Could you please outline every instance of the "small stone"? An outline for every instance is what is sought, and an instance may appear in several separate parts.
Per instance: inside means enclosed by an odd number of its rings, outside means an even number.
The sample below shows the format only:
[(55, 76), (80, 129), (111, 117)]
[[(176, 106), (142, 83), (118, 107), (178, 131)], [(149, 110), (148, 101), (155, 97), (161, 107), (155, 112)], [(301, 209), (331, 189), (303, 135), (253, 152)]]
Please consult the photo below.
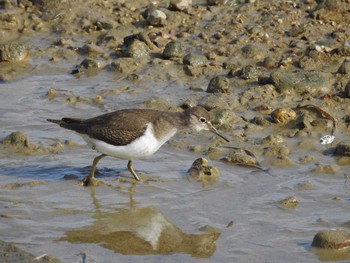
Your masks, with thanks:
[(150, 25), (157, 26), (163, 26), (167, 23), (166, 22), (167, 17), (165, 13), (159, 10), (153, 10), (149, 11), (147, 16), (147, 20)]
[(297, 116), (295, 111), (293, 109), (287, 108), (281, 108), (274, 110), (271, 114), (271, 116), (274, 122), (284, 124), (290, 122), (291, 120), (295, 120)]
[(166, 45), (162, 54), (162, 57), (166, 59), (176, 58), (183, 57), (183, 52), (184, 54), (183, 46), (182, 48), (181, 42), (177, 41), (171, 41)]
[(229, 79), (223, 76), (217, 76), (213, 78), (212, 78), (207, 88), (207, 92), (210, 93), (228, 93), (229, 89)]
[(80, 53), (82, 54), (86, 54), (90, 55), (95, 54), (104, 54), (105, 52), (101, 47), (94, 44), (85, 44), (83, 47), (79, 48)]
[(169, 10), (178, 11), (185, 11), (189, 9), (192, 5), (192, 0), (171, 0), (169, 4)]
[(283, 137), (280, 135), (269, 135), (265, 137), (264, 137), (261, 142), (262, 145), (277, 145), (283, 143), (284, 141)]
[(143, 42), (136, 39), (132, 42), (132, 43), (128, 48), (126, 52), (126, 56), (134, 58), (138, 58), (143, 57), (148, 55), (149, 53), (147, 45)]
[(350, 140), (346, 140), (339, 142), (336, 147), (335, 150), (335, 154), (339, 156), (350, 156)]
[(345, 59), (339, 68), (337, 72), (338, 73), (343, 74), (341, 75), (346, 75), (350, 74), (350, 59), (346, 58), (348, 59)]
[(50, 88), (47, 93), (47, 96), (49, 100), (51, 100), (55, 98), (57, 94), (57, 90), (53, 88)]
[(117, 72), (125, 74), (134, 73), (142, 67), (142, 63), (141, 63), (133, 58), (126, 57), (124, 58), (120, 58), (115, 61), (114, 61), (109, 65), (108, 69), (113, 72)]
[(287, 157), (289, 155), (290, 151), (288, 147), (284, 146), (270, 146), (272, 147), (268, 147), (264, 148), (263, 155), (266, 156), (270, 156), (274, 157), (278, 156), (278, 157), (282, 156)]
[(322, 230), (324, 231), (319, 231), (315, 236), (312, 243), (312, 246), (327, 249), (338, 249), (345, 248), (349, 246), (350, 246), (350, 233), (344, 230)]
[(285, 72), (280, 70), (275, 72), (271, 73), (270, 78), (270, 83), (273, 84), (278, 92), (283, 93), (289, 92), (293, 91), (300, 94), (303, 93), (317, 94), (330, 92), (331, 87), (325, 78), (321, 73), (304, 71), (300, 72)]
[(204, 55), (198, 54), (193, 54), (192, 53), (185, 55), (183, 58), (183, 62), (185, 65), (196, 66), (201, 66), (206, 64), (208, 60), (207, 59)]
[(275, 61), (270, 57), (265, 57), (264, 61), (263, 62), (263, 66), (266, 68), (273, 68), (275, 65)]
[(193, 163), (191, 167), (188, 171), (188, 174), (191, 179), (194, 179), (200, 182), (204, 185), (206, 185), (209, 183), (214, 183), (217, 179), (219, 176), (219, 170), (215, 167), (210, 166), (208, 165), (208, 161), (204, 158), (197, 158)]
[(100, 62), (92, 59), (87, 58), (85, 59), (80, 63), (80, 67), (82, 67), (86, 69), (96, 69), (101, 67), (102, 66)]
[(253, 66), (249, 65), (243, 68), (242, 69), (239, 75), (240, 75), (241, 78), (247, 80), (257, 80), (260, 74), (260, 72)]
[(142, 32), (127, 36), (123, 39), (123, 46), (124, 44), (127, 48), (128, 47), (136, 40), (138, 40), (145, 43), (149, 49), (154, 50), (152, 49), (156, 49), (156, 47), (152, 42), (150, 38), (146, 33)]
[(288, 31), (288, 35), (291, 37), (296, 37), (298, 36), (306, 31), (305, 25), (292, 25), (291, 29)]
[(299, 204), (300, 203), (296, 196), (290, 196), (286, 198), (279, 201), (279, 205), (285, 208), (293, 209), (297, 207)]
[(350, 81), (346, 84), (345, 88), (344, 93), (345, 91), (345, 96), (348, 98), (350, 98)]
[(226, 0), (207, 0), (207, 4), (210, 5), (222, 5), (226, 3), (228, 1)]
[(72, 70), (71, 74), (78, 74), (78, 75), (82, 73), (86, 70), (90, 71), (91, 74), (91, 70), (95, 70), (101, 68), (102, 66), (101, 62), (89, 58), (85, 58), (80, 64), (76, 66), (76, 68)]
[(338, 167), (333, 165), (330, 165), (318, 164), (316, 167), (311, 170), (311, 172), (323, 174), (335, 174), (338, 169)]
[(266, 118), (258, 116), (255, 116), (254, 118), (250, 120), (250, 123), (252, 123), (256, 125), (263, 126), (269, 126), (271, 124)]
[(8, 44), (4, 44), (0, 45), (0, 62), (16, 62), (21, 61), (27, 58), (29, 54), (29, 50), (27, 46), (16, 42), (12, 42)]
[(259, 166), (258, 160), (253, 156), (248, 154), (246, 151), (242, 150), (233, 150), (225, 157), (220, 160), (222, 160), (225, 162), (226, 162), (238, 165), (247, 166), (251, 166), (256, 167), (254, 166)]
[(243, 46), (241, 50), (243, 54), (246, 58), (260, 58), (262, 54), (264, 54), (265, 53), (263, 49), (262, 48), (252, 44), (248, 44), (244, 46)]
[(234, 113), (234, 111), (226, 109), (218, 108), (219, 109), (215, 109), (210, 112), (212, 117), (211, 120), (212, 124), (216, 127), (220, 127), (224, 126), (225, 127), (229, 127), (234, 121), (237, 117)]
[(2, 140), (2, 144), (5, 145), (10, 146), (14, 146), (29, 147), (30, 144), (28, 139), (26, 135), (23, 133), (19, 131), (16, 131), (7, 136)]

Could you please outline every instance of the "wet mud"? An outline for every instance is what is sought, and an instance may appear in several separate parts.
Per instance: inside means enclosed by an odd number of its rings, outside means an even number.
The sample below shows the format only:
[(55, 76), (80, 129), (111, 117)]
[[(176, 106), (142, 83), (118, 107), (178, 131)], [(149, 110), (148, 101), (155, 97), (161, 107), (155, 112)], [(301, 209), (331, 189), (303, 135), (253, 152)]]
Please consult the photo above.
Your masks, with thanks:
[[(1, 249), (0, 260), (7, 261), (6, 252), (13, 243), (20, 256), (44, 260), (45, 254), (64, 262), (195, 262), (201, 257), (213, 262), (250, 262), (273, 261), (284, 262), (347, 261), (350, 257), (348, 237), (349, 231), (348, 195), (350, 158), (349, 126), (350, 122), (350, 34), (348, 29), (350, 4), (348, 0), (324, 1), (172, 1), (160, 2), (130, 1), (115, 1), (7, 0), (0, 3), (0, 211), (0, 238), (6, 245)], [(179, 111), (199, 104), (210, 111), (213, 124), (230, 142), (209, 133), (181, 131), (150, 158), (134, 161), (134, 167), (142, 180), (137, 184), (127, 169), (125, 161), (107, 157), (99, 162), (95, 176), (102, 183), (94, 187), (83, 187), (80, 182), (89, 172), (92, 160), (99, 154), (87, 147), (79, 136), (46, 122), (47, 118), (58, 119), (62, 117), (88, 118), (123, 108), (147, 108), (172, 111)]]

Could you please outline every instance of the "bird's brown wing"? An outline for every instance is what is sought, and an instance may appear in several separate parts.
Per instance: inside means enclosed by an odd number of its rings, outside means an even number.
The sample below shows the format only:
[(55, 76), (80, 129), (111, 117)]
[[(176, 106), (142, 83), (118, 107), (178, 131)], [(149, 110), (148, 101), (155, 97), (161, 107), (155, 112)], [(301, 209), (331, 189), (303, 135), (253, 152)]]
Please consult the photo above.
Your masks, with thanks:
[[(150, 110), (150, 114), (145, 117), (140, 116), (141, 111), (137, 110), (123, 110), (116, 112), (106, 114), (99, 116), (84, 121), (80, 124), (85, 126), (85, 133), (92, 138), (97, 139), (116, 146), (121, 146), (126, 145), (130, 143), (139, 137), (144, 133), (147, 128), (147, 124), (153, 121), (152, 112)], [(144, 110), (142, 113), (145, 114)]]

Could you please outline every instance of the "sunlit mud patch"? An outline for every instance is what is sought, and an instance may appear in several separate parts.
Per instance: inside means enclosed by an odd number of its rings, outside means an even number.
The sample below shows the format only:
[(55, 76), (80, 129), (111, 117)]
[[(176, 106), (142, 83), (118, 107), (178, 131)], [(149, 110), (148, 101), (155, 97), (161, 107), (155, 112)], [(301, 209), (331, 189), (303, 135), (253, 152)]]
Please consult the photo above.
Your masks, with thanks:
[(203, 258), (209, 257), (215, 252), (216, 248), (215, 242), (221, 233), (215, 232), (200, 234), (191, 234), (185, 233), (175, 225), (168, 221), (158, 209), (152, 206), (132, 209), (116, 213), (105, 214), (96, 220), (91, 226), (87, 226), (77, 230), (67, 231), (64, 237), (60, 238), (59, 241), (67, 241), (73, 243), (97, 243), (106, 248), (122, 254), (133, 255), (160, 254), (181, 253), (189, 254), (194, 257)]
[(13, 154), (16, 155), (37, 155), (51, 153), (56, 153), (60, 151), (62, 147), (62, 145), (58, 143), (49, 148), (39, 145), (32, 144), (29, 140), (26, 134), (19, 131), (15, 131), (17, 132), (13, 132), (0, 141), (0, 156), (8, 156)]

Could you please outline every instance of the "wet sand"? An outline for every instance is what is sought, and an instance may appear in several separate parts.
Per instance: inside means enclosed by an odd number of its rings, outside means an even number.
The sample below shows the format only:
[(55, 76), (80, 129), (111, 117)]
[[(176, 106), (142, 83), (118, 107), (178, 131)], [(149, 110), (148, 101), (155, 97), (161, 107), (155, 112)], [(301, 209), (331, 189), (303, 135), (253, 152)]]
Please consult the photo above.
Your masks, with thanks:
[[(315, 234), (321, 230), (350, 228), (348, 184), (350, 156), (335, 154), (337, 145), (349, 138), (349, 100), (344, 89), (349, 79), (347, 74), (336, 73), (347, 56), (330, 52), (347, 45), (346, 18), (338, 19), (331, 7), (321, 7), (318, 19), (308, 11), (318, 7), (314, 1), (304, 1), (297, 7), (285, 3), (279, 11), (291, 15), (284, 21), (274, 20), (273, 11), (267, 19), (246, 20), (252, 13), (261, 15), (267, 6), (277, 8), (278, 4), (261, 1), (255, 4), (219, 5), (207, 7), (206, 3), (196, 2), (192, 11), (168, 13), (168, 24), (160, 27), (149, 27), (137, 14), (146, 6), (136, 1), (129, 5), (125, 3), (113, 7), (119, 18), (114, 20), (108, 11), (105, 16), (116, 23), (112, 27), (124, 37), (112, 38), (110, 29), (96, 30), (102, 24), (94, 24), (90, 18), (83, 21), (69, 20), (69, 13), (59, 17), (65, 23), (72, 22), (66, 31), (43, 18), (44, 10), (37, 14), (36, 7), (26, 7), (23, 18), (33, 9), (39, 19), (28, 18), (33, 24), (20, 34), (18, 39), (32, 45), (28, 58), (16, 66), (16, 62), (2, 62), (1, 76), (0, 135), (0, 240), (13, 244), (36, 257), (47, 254), (64, 262), (197, 262), (199, 257), (211, 262), (315, 262), (319, 260), (349, 260), (350, 254), (347, 249), (326, 251), (310, 247)], [(126, 161), (106, 157), (98, 164), (96, 177), (105, 183), (95, 187), (82, 187), (79, 183), (88, 172), (96, 152), (88, 148), (78, 135), (46, 122), (46, 118), (74, 117), (85, 118), (124, 108), (153, 108), (165, 110), (181, 110), (181, 105), (202, 104), (212, 113), (214, 123), (232, 142), (227, 143), (209, 133), (180, 132), (154, 155), (146, 159), (134, 161), (134, 167), (143, 180), (136, 184), (126, 168)], [(165, 59), (161, 57), (163, 46), (153, 49), (141, 60), (120, 53), (124, 38), (141, 29), (159, 31), (162, 39), (152, 38), (154, 44), (169, 38), (179, 39), (186, 52), (204, 55), (208, 61), (204, 66), (185, 65), (181, 58)], [(187, 175), (194, 160), (202, 157), (220, 172), (217, 178), (204, 180)], [(94, 58), (107, 66), (97, 70), (81, 68), (74, 73), (74, 69), (85, 58)], [(335, 139), (332, 144), (321, 144), (319, 138), (333, 132), (333, 117), (336, 122)], [(309, 23), (312, 29), (290, 30), (299, 17)], [(121, 64), (117, 71), (109, 70), (126, 57), (131, 66), (136, 65), (133, 72)], [(99, 44), (92, 53), (84, 53), (81, 48), (92, 41)], [(189, 28), (183, 29), (171, 15), (183, 17)], [(340, 1), (337, 8), (340, 13), (350, 6), (346, 1)], [(209, 82), (218, 75), (226, 77), (218, 81), (208, 90)], [(279, 108), (287, 109), (287, 115), (270, 115)], [(337, 38), (329, 36), (334, 30), (331, 20), (338, 25)], [(15, 139), (4, 141), (13, 132), (24, 133)], [(318, 39), (331, 41), (320, 45), (314, 43)], [(4, 11), (19, 13), (13, 6)], [(257, 44), (258, 48), (246, 47), (249, 42)], [(261, 73), (249, 73), (251, 69), (251, 65)], [(310, 53), (311, 46), (321, 54)], [(246, 55), (246, 49), (253, 50), (253, 55)], [(269, 34), (270, 41), (264, 38), (264, 32)], [(230, 26), (232, 31), (218, 30)], [(295, 82), (284, 85), (287, 78)], [(98, 53), (100, 48), (110, 55)], [(270, 65), (267, 57), (275, 61)], [(201, 56), (191, 61), (201, 61)], [(139, 18), (140, 24), (133, 24)], [(99, 7), (96, 14), (104, 9)]]

